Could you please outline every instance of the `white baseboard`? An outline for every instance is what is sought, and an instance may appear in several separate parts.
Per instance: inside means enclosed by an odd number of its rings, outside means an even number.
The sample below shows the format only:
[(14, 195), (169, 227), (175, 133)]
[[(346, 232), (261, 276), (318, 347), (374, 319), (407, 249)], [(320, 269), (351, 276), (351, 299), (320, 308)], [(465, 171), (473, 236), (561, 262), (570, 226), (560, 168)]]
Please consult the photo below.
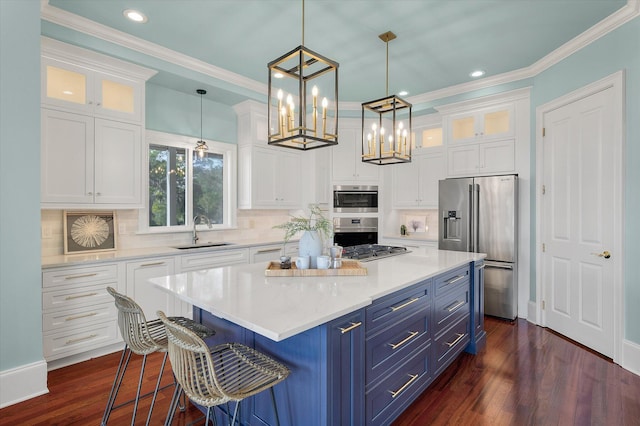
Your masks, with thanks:
[(15, 404), (49, 392), (47, 385), (47, 363), (43, 360), (0, 372), (0, 408)]
[(640, 345), (636, 343), (632, 342), (628, 340), (623, 340), (622, 349), (622, 354), (620, 362), (621, 367), (635, 374), (640, 376)]
[(529, 301), (527, 306), (528, 310), (527, 317), (526, 319), (531, 323), (538, 325), (540, 324), (540, 322), (537, 316), (537, 306), (535, 301)]

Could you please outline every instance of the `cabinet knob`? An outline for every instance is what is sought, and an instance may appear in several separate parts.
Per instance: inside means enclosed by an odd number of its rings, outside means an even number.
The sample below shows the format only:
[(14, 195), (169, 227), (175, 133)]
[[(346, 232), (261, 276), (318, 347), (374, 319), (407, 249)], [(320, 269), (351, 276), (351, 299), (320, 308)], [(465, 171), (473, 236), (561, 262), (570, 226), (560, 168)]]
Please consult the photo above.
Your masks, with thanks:
[(87, 195), (93, 195), (93, 192), (87, 192)]
[(93, 104), (93, 101), (88, 101), (88, 104), (91, 105)]

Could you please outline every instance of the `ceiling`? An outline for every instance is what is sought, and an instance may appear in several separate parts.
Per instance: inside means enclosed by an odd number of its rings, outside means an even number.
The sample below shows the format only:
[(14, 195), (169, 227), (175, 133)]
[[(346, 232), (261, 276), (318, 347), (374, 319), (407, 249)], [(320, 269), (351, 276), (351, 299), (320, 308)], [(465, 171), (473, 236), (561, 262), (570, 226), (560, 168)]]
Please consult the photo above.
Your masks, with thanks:
[[(305, 0), (304, 45), (339, 63), (340, 101), (359, 103), (385, 96), (386, 46), (377, 36), (390, 30), (398, 37), (389, 43), (389, 94), (407, 90), (409, 98), (471, 81), (470, 72), (477, 69), (485, 70), (485, 80), (529, 67), (627, 4), (627, 0)], [(302, 0), (48, 0), (43, 0), (43, 35), (101, 51), (159, 70), (152, 83), (193, 94), (198, 87), (208, 87), (219, 102), (232, 105), (246, 98), (266, 99), (267, 63), (302, 43)], [(136, 9), (147, 15), (148, 21), (142, 25), (123, 18), (124, 9)], [(187, 69), (191, 60), (202, 68), (197, 72)], [(131, 49), (123, 49), (115, 44), (119, 39)], [(69, 30), (68, 22), (74, 22), (75, 31)], [(110, 28), (93, 25), (98, 23)]]

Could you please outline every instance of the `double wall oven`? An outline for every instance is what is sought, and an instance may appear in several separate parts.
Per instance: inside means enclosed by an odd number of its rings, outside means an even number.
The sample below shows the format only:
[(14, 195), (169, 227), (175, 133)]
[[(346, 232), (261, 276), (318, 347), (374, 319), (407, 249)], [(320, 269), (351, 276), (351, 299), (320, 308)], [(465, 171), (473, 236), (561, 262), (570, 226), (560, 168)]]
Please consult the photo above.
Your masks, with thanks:
[(378, 244), (378, 219), (376, 215), (378, 211), (378, 186), (368, 185), (336, 185), (333, 190), (334, 236), (334, 243), (344, 247), (366, 244)]

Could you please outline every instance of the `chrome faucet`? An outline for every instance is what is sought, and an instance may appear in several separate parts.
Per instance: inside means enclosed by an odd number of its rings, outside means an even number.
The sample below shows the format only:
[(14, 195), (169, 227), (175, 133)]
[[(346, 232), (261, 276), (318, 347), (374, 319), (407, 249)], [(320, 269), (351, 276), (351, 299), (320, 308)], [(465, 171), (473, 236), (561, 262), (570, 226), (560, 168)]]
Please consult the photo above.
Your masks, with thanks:
[(200, 223), (204, 220), (210, 230), (212, 227), (211, 223), (208, 217), (204, 215), (196, 215), (193, 220), (193, 221), (192, 244), (196, 245), (199, 238), (196, 231), (196, 226), (200, 221)]

